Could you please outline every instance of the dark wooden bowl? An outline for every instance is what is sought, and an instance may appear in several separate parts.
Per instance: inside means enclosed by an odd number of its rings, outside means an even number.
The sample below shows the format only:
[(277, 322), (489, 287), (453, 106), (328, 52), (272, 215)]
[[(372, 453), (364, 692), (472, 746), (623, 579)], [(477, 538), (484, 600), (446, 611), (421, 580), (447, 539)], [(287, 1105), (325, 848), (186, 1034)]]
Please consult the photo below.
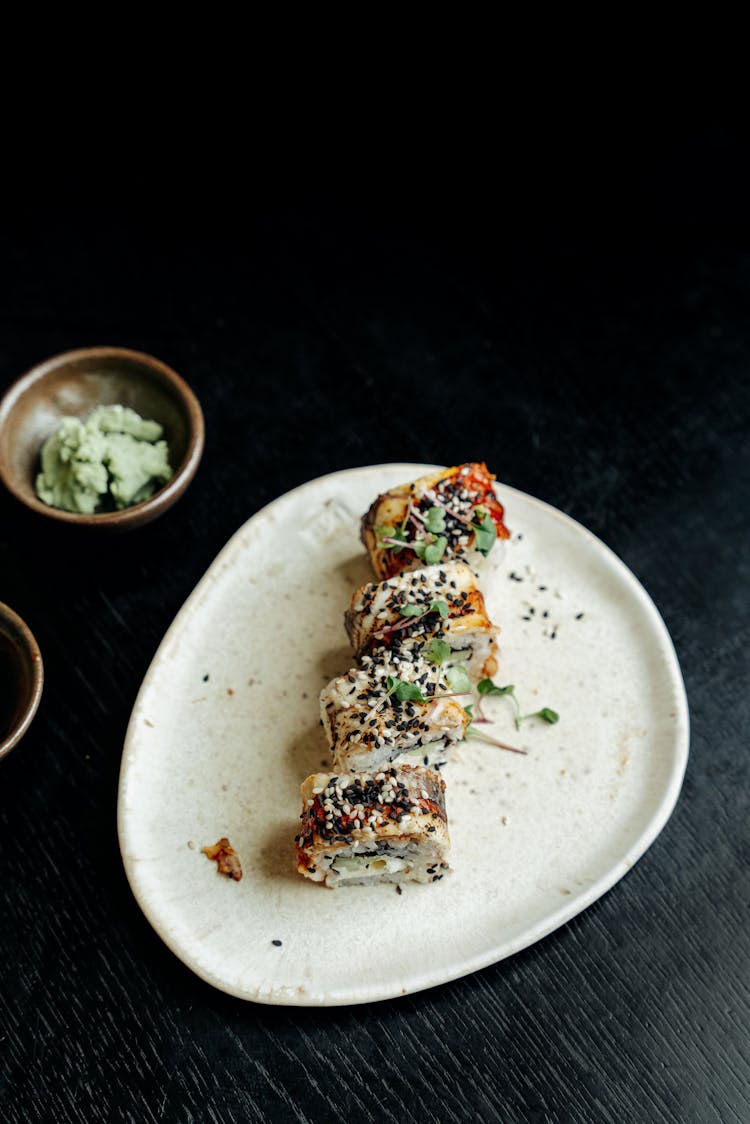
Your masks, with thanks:
[[(0, 480), (21, 503), (44, 517), (69, 524), (123, 531), (146, 523), (163, 514), (183, 493), (195, 474), (203, 450), (204, 426), (201, 408), (191, 389), (170, 367), (147, 354), (116, 347), (93, 347), (63, 353), (38, 364), (13, 384), (0, 401)], [(162, 424), (174, 477), (148, 500), (119, 511), (85, 514), (66, 512), (45, 504), (36, 494), (34, 485), (40, 462), (41, 447), (65, 415), (84, 416), (97, 406), (117, 404), (133, 408), (143, 417)]]
[(18, 743), (30, 724), (39, 704), (43, 683), (43, 666), (40, 651), (32, 634), (25, 622), (5, 604), (0, 603), (0, 761)]

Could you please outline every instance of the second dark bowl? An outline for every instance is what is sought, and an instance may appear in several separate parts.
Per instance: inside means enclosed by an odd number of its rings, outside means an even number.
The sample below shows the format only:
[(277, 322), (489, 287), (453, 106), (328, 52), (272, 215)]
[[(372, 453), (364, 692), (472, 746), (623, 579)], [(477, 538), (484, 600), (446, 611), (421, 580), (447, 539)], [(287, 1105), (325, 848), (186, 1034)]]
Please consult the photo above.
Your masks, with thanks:
[(0, 603), (0, 761), (20, 741), (30, 724), (39, 704), (43, 685), (43, 666), (40, 652), (34, 636), (23, 620), (5, 604)]

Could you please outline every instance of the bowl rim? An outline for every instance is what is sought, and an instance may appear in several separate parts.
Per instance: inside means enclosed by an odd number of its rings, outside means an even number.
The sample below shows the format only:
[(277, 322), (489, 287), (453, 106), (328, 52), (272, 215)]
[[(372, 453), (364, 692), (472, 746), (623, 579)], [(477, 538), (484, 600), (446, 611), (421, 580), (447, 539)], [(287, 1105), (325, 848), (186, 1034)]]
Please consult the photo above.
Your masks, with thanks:
[(12, 727), (7, 736), (0, 740), (0, 762), (17, 745), (28, 729), (40, 703), (44, 680), (44, 670), (42, 656), (37, 642), (29, 627), (21, 617), (7, 604), (0, 602), (0, 628), (10, 640), (17, 651), (22, 650), (26, 653), (32, 672), (32, 688), (30, 696), (18, 722)]
[(202, 455), (205, 438), (205, 425), (201, 406), (195, 394), (182, 377), (163, 361), (148, 353), (118, 346), (98, 345), (58, 353), (34, 365), (16, 379), (0, 398), (0, 427), (20, 397), (30, 388), (56, 370), (79, 359), (119, 359), (144, 365), (159, 376), (176, 391), (178, 397), (184, 402), (190, 422), (187, 450), (180, 464), (174, 471), (171, 479), (146, 500), (114, 512), (91, 513), (69, 512), (46, 504), (35, 495), (28, 495), (20, 489), (12, 473), (7, 472), (0, 458), (0, 479), (8, 491), (27, 508), (62, 523), (116, 527), (134, 520), (141, 521), (148, 514), (156, 515), (180, 496), (194, 475)]

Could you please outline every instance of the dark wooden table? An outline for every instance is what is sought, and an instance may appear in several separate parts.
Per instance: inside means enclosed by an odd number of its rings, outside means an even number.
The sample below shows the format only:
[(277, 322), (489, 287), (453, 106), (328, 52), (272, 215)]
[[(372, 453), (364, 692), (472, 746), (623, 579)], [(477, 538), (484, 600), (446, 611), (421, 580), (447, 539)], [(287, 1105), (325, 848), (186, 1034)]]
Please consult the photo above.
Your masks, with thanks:
[[(128, 536), (91, 544), (28, 516), (4, 495), (0, 500), (0, 596), (29, 622), (43, 651), (47, 678), (41, 708), (27, 736), (0, 768), (1, 919), (0, 1117), (10, 1122), (134, 1121), (458, 1121), (727, 1122), (750, 1120), (750, 959), (749, 554), (750, 474), (750, 240), (736, 180), (736, 152), (687, 146), (623, 185), (592, 211), (572, 190), (541, 213), (542, 188), (495, 193), (496, 183), (428, 191), (425, 182), (358, 194), (356, 176), (344, 192), (277, 198), (235, 185), (210, 196), (143, 179), (112, 201), (77, 184), (50, 203), (39, 189), (1, 216), (0, 391), (35, 361), (70, 347), (109, 342), (152, 352), (184, 375), (203, 404), (208, 434), (204, 460), (188, 493), (163, 519)], [(115, 820), (117, 782), (125, 728), (141, 679), (173, 616), (232, 532), (268, 501), (313, 476), (355, 465), (401, 460), (453, 463), (485, 457), (501, 480), (567, 511), (610, 545), (643, 582), (666, 620), (682, 664), (691, 708), (692, 748), (682, 795), (663, 833), (628, 875), (587, 911), (535, 946), (474, 975), (423, 993), (365, 1007), (320, 1010), (254, 1006), (212, 990), (179, 962), (152, 931), (131, 895), (119, 856)], [(695, 212), (684, 200), (685, 172), (699, 179)]]

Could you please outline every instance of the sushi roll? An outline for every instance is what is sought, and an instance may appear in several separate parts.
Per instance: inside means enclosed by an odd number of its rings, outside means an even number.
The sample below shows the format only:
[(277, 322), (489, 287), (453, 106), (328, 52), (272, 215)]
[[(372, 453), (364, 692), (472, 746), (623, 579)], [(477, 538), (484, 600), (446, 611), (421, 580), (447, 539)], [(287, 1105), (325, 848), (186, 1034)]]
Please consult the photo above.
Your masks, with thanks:
[(464, 737), (471, 716), (452, 696), (456, 692), (449, 682), (453, 672), (424, 660), (413, 661), (396, 657), (388, 663), (365, 657), (361, 667), (331, 681), (321, 692), (320, 703), (321, 717), (331, 749), (334, 768), (343, 771), (357, 771), (379, 769), (394, 761), (416, 763), (436, 768), (445, 763), (453, 746)]
[(345, 615), (345, 625), (357, 659), (368, 653), (375, 659), (387, 659), (390, 654), (427, 651), (434, 640), (442, 641), (451, 651), (444, 654), (442, 662), (463, 663), (472, 679), (491, 678), (497, 671), (496, 649), (499, 630), (488, 618), (483, 597), (472, 569), (463, 562), (451, 562), (442, 565), (406, 572), (380, 583), (362, 586), (353, 596), (351, 606)]
[(376, 578), (383, 580), (409, 569), (456, 560), (464, 561), (476, 566), (488, 555), (498, 539), (507, 539), (510, 535), (503, 521), (504, 511), (493, 490), (494, 477), (483, 463), (469, 463), (441, 470), (390, 490), (377, 498), (362, 519), (361, 538), (368, 551)]
[(301, 786), (302, 808), (300, 833), (295, 838), (298, 871), (306, 877), (331, 887), (375, 882), (438, 881), (448, 869), (449, 839), (443, 781), (439, 775), (425, 768), (405, 766), (374, 772), (311, 775)]

